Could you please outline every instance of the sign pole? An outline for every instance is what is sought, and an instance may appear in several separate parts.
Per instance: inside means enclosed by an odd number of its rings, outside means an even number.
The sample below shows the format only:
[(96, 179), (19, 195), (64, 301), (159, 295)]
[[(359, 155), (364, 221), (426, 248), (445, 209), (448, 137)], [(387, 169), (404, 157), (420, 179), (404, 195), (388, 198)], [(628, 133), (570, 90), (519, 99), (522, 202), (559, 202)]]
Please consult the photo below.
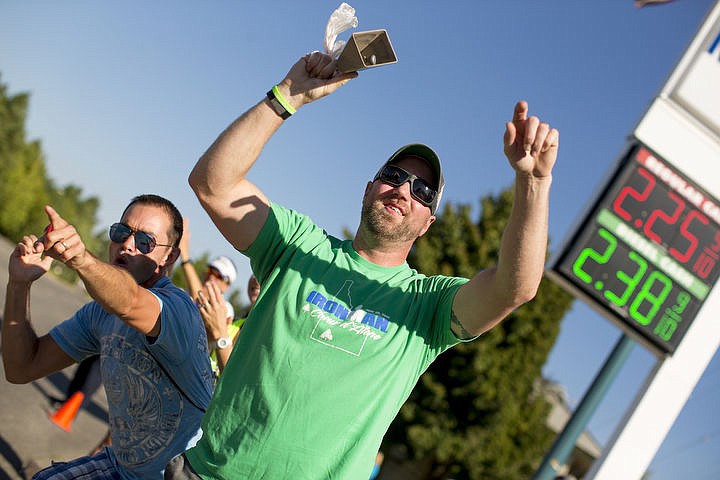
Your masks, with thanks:
[(532, 480), (553, 480), (558, 474), (557, 470), (565, 464), (583, 431), (620, 370), (635, 344), (629, 337), (623, 334), (616, 344), (613, 350), (588, 390), (559, 435), (534, 476)]

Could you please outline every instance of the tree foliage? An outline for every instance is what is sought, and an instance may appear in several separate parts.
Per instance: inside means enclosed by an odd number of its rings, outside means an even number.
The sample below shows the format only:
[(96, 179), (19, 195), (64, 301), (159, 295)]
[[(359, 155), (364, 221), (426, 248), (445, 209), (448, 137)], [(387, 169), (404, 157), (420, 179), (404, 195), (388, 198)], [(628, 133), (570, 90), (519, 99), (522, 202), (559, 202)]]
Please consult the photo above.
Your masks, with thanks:
[[(10, 95), (5, 84), (0, 83), (0, 234), (15, 242), (20, 241), (24, 235), (33, 233), (39, 236), (49, 221), (42, 207), (47, 204), (53, 205), (60, 215), (74, 225), (88, 249), (102, 258), (106, 258), (108, 241), (104, 233), (93, 233), (97, 223), (98, 199), (94, 197), (83, 198), (82, 191), (79, 187), (72, 185), (59, 187), (47, 176), (44, 157), (40, 141), (27, 141), (25, 125), (30, 96), (26, 93)], [(77, 278), (77, 274), (55, 261), (52, 270), (66, 280), (74, 282)]]
[(45, 165), (39, 141), (27, 142), (25, 138), (25, 120), (29, 99), (27, 94), (8, 96), (6, 86), (0, 83), (0, 173), (0, 232), (14, 241), (18, 241), (22, 235), (31, 231), (40, 231), (43, 225), (43, 206), (49, 199), (46, 189), (46, 178)]
[[(553, 283), (543, 280), (535, 299), (514, 312), (499, 325), (475, 341), (459, 344), (441, 355), (423, 375), (386, 435), (383, 448), (402, 445), (407, 449), (409, 458), (421, 466), (422, 478), (439, 478), (501, 480), (529, 478), (539, 465), (553, 438), (545, 423), (550, 407), (544, 396), (538, 393), (536, 386), (541, 376), (541, 371), (558, 334), (560, 321), (571, 305), (572, 298)], [(512, 190), (505, 190), (495, 197), (487, 196), (481, 200), (481, 213), (478, 222), (472, 222), (470, 205), (447, 205), (430, 230), (417, 241), (408, 262), (422, 273), (472, 277), (477, 271), (494, 265), (497, 261), (501, 237), (512, 207)]]

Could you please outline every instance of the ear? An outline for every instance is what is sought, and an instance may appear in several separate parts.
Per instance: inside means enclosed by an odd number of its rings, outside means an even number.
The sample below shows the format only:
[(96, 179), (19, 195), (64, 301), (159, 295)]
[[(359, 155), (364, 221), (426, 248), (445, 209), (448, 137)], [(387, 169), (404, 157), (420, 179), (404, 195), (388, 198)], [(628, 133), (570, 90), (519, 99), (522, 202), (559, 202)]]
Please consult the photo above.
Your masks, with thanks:
[(421, 231), (418, 235), (418, 238), (424, 235), (436, 218), (434, 215), (431, 215), (426, 222), (426, 223)]
[(371, 188), (372, 188), (373, 182), (368, 181), (366, 185), (363, 197), (366, 197), (368, 194)]
[(180, 256), (180, 251), (178, 247), (172, 247), (169, 252), (164, 261), (164, 263), (163, 267), (170, 268)]

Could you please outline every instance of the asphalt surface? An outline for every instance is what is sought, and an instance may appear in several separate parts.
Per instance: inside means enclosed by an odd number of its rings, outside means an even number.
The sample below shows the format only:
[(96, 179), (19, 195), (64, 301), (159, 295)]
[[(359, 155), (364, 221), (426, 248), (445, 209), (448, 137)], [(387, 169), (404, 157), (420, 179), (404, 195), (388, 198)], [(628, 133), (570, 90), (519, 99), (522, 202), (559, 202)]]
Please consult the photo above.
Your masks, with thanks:
[[(53, 399), (64, 399), (65, 390), (75, 371), (76, 365), (26, 385), (10, 384), (5, 378), (4, 368), (0, 372), (0, 480), (29, 478), (38, 469), (49, 465), (51, 461), (64, 461), (88, 454), (100, 441), (107, 431), (107, 405), (104, 389), (100, 388), (81, 408), (71, 425), (72, 432), (66, 432), (48, 419), (58, 406)], [(48, 274), (34, 284), (31, 293), (31, 316), (35, 330), (40, 335), (47, 333), (52, 326), (68, 318), (81, 306), (90, 299), (81, 287), (68, 285)], [(0, 301), (4, 308), (8, 274), (7, 269), (9, 255), (15, 245), (0, 236)]]

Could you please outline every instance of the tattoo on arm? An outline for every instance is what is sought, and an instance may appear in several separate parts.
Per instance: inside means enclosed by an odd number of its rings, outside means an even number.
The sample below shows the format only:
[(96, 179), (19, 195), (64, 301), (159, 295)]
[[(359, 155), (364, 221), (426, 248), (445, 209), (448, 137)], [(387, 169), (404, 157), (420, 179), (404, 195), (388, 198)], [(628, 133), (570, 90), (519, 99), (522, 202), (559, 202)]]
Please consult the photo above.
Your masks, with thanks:
[(458, 338), (463, 340), (471, 338), (473, 335), (468, 332), (461, 323), (457, 317), (454, 311), (451, 311), (451, 327), (454, 332), (458, 335)]

